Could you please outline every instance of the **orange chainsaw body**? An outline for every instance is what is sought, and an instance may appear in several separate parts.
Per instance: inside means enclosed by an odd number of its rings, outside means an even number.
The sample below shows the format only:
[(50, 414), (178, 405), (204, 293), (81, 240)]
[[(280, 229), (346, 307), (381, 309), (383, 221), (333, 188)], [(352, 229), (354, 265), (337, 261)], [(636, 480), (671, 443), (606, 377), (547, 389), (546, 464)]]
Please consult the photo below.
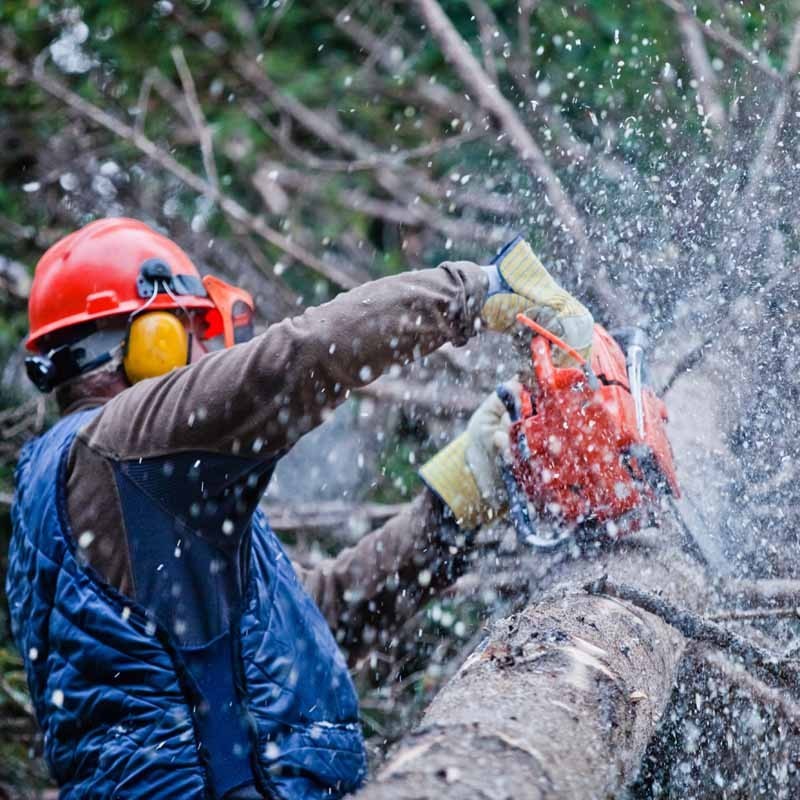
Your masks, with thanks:
[[(523, 389), (519, 420), (513, 424), (511, 434), (514, 476), (541, 518), (568, 525), (603, 524), (614, 533), (630, 532), (657, 521), (661, 493), (679, 494), (671, 446), (666, 436), (667, 408), (648, 385), (641, 387), (644, 436), (640, 434), (626, 366), (626, 357), (618, 343), (601, 325), (595, 325), (591, 366), (597, 380), (593, 389), (586, 371), (578, 367), (556, 367), (552, 360), (550, 343), (542, 336), (534, 336), (530, 346), (536, 383), (531, 389)], [(521, 453), (520, 433), (524, 433), (528, 453)]]

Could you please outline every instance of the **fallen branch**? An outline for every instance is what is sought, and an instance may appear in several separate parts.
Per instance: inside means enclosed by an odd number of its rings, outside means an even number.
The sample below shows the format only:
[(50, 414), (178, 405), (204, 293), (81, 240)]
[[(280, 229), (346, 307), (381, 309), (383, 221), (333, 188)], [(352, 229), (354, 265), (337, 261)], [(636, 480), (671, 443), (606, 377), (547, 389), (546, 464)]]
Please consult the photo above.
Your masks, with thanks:
[(291, 504), (266, 502), (263, 507), (269, 518), (271, 527), (278, 531), (292, 531), (325, 528), (339, 528), (355, 521), (364, 522), (370, 528), (376, 523), (384, 521), (404, 510), (408, 504), (350, 503), (338, 501), (316, 502), (312, 504)]
[(690, 611), (680, 608), (657, 596), (630, 585), (613, 583), (604, 576), (583, 586), (588, 594), (610, 596), (630, 603), (663, 619), (687, 638), (707, 643), (741, 658), (746, 665), (760, 668), (781, 681), (790, 683), (800, 680), (800, 664), (789, 662), (777, 654), (757, 646), (740, 636)]
[(707, 619), (714, 621), (743, 621), (770, 618), (800, 618), (800, 607), (794, 607), (792, 608), (759, 608), (755, 609), (722, 611), (708, 614)]
[(720, 652), (702, 653), (702, 659), (725, 676), (734, 686), (742, 688), (745, 692), (767, 708), (777, 709), (795, 729), (800, 729), (800, 705), (796, 702), (785, 692), (771, 687), (759, 680), (744, 668), (724, 657)]
[[(404, 738), (359, 797), (368, 800), (417, 800), (422, 797), (446, 797), (450, 800), (471, 800), (476, 797), (539, 797), (556, 798), (617, 797), (638, 771), (643, 754), (670, 699), (685, 639), (659, 616), (648, 614), (628, 604), (578, 591), (577, 575), (587, 575), (588, 564), (578, 560), (564, 563), (551, 593), (522, 611), (492, 625), (486, 637), (434, 699), (417, 730)], [(649, 586), (666, 585), (676, 598), (688, 591), (698, 610), (705, 608), (701, 576), (673, 545), (665, 546), (663, 537), (656, 552), (616, 550), (608, 555), (609, 567), (628, 580), (641, 579)]]
[(762, 607), (767, 605), (789, 607), (800, 607), (800, 581), (785, 579), (766, 579), (764, 580), (734, 580), (721, 582), (718, 586), (718, 592), (726, 602), (739, 606)]

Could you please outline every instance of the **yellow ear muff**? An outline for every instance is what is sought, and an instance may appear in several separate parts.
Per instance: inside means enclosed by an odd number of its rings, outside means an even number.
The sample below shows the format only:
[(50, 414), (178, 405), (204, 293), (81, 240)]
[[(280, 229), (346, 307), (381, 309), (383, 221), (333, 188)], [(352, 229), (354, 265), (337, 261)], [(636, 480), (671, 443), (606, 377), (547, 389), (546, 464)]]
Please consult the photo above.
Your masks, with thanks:
[(123, 361), (124, 370), (131, 383), (165, 374), (173, 369), (187, 364), (189, 355), (189, 336), (182, 322), (173, 314), (162, 311), (153, 311), (134, 318), (129, 326)]

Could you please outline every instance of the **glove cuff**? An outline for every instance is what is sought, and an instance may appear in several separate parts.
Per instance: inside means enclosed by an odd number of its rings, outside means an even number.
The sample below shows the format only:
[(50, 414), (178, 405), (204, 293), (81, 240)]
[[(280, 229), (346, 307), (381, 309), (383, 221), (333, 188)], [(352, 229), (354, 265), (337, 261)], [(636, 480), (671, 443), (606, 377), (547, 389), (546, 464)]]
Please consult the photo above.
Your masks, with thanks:
[(469, 436), (465, 433), (458, 437), (436, 454), (420, 469), (419, 474), (428, 487), (449, 507), (459, 527), (469, 529), (477, 527), (493, 513), (482, 498), (474, 477), (467, 463), (466, 453), (469, 442)]

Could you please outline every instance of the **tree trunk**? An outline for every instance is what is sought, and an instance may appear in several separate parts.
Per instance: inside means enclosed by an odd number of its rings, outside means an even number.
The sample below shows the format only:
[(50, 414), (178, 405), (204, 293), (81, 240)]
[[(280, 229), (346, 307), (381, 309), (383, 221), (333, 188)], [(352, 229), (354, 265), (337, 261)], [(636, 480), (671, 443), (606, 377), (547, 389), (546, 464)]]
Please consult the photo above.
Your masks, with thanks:
[(666, 527), (658, 538), (634, 536), (594, 555), (553, 565), (541, 583), (542, 596), (520, 612), (494, 625), (484, 643), (472, 654), (434, 700), (418, 728), (400, 743), (359, 798), (530, 798), (606, 798), (635, 779), (643, 755), (667, 705), (685, 645), (684, 637), (658, 617), (627, 603), (605, 596), (588, 595), (580, 587), (587, 581), (607, 573), (611, 580), (634, 585), (701, 613), (709, 599), (701, 569), (681, 553), (676, 532)]

